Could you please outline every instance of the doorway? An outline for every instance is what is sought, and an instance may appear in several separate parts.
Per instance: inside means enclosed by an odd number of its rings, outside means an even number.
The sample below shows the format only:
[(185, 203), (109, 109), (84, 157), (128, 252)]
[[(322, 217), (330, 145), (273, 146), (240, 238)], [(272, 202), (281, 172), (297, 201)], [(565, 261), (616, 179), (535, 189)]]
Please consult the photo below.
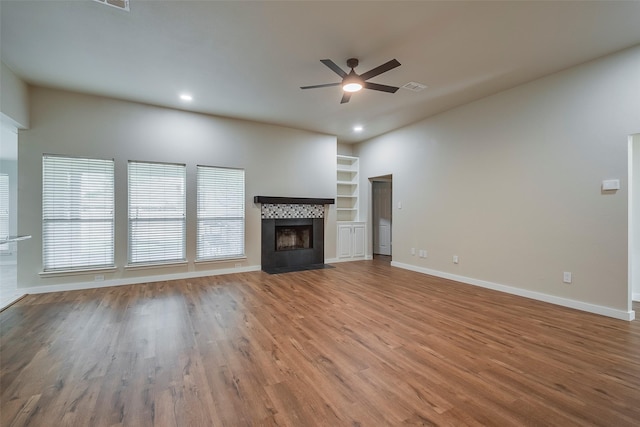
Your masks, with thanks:
[(20, 296), (17, 289), (17, 244), (8, 238), (17, 234), (17, 163), (18, 145), (17, 128), (2, 116), (0, 120), (0, 310), (14, 301)]
[[(628, 228), (629, 232), (628, 241), (628, 246), (629, 258), (628, 262), (629, 290), (632, 301), (640, 301), (640, 134), (629, 135), (629, 152), (628, 177), (629, 181), (628, 206)], [(633, 309), (633, 303), (629, 309)]]
[(372, 185), (372, 229), (373, 255), (383, 256), (388, 257), (392, 257), (392, 175), (370, 178)]

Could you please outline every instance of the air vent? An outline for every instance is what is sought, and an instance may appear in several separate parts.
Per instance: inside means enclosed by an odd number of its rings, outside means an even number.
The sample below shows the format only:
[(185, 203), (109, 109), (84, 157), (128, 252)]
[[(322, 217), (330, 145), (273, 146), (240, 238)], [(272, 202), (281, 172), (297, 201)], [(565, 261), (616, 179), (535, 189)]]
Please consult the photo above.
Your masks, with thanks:
[(130, 11), (129, 4), (129, 0), (93, 0), (99, 3), (114, 7), (122, 10), (129, 11)]
[(402, 86), (402, 88), (415, 92), (419, 92), (427, 88), (427, 86), (426, 85), (415, 82), (410, 82)]

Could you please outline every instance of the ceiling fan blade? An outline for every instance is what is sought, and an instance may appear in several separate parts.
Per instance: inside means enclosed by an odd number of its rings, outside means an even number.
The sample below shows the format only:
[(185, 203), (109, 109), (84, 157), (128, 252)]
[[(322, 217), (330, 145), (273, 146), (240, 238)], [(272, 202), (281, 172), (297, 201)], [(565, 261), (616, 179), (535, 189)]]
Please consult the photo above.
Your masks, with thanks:
[(352, 94), (351, 92), (344, 92), (340, 103), (343, 104), (349, 102), (350, 98)]
[(340, 83), (327, 83), (329, 84), (324, 84), (308, 86), (300, 87), (302, 89), (307, 89), (320, 88), (327, 87), (338, 86), (342, 84)]
[(341, 77), (343, 78), (347, 76), (347, 73), (344, 71), (336, 64), (331, 60), (329, 59), (322, 59), (321, 62)]
[(362, 74), (360, 76), (363, 80), (367, 80), (378, 75), (388, 71), (401, 65), (396, 59), (393, 59), (384, 64), (381, 65)]
[(394, 93), (400, 88), (398, 87), (390, 86), (368, 82), (364, 82), (364, 88), (369, 89), (386, 92), (390, 93)]

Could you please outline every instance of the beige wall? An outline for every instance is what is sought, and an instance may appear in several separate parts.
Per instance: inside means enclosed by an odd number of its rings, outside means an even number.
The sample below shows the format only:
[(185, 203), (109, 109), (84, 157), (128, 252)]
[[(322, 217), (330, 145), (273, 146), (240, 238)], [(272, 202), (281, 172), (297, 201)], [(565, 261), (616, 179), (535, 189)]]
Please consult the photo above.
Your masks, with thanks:
[(28, 86), (12, 72), (4, 63), (0, 62), (0, 111), (4, 116), (8, 117), (14, 126), (21, 129), (29, 127), (29, 116), (28, 93)]
[(353, 148), (354, 148), (353, 144), (338, 143), (337, 148), (337, 154), (341, 155), (352, 156), (353, 154)]
[[(551, 295), (562, 301), (578, 301), (625, 312), (630, 310), (627, 274), (627, 136), (640, 131), (640, 46), (602, 59), (552, 75), (455, 109), (357, 145), (361, 168), (361, 209), (370, 206), (369, 177), (393, 174), (393, 261), (401, 266), (453, 275), (527, 291), (532, 296)], [(623, 188), (612, 194), (601, 193), (601, 180), (619, 178)], [(411, 248), (428, 250), (428, 257), (424, 259), (410, 255)], [(573, 272), (573, 284), (562, 284), (563, 271)], [(460, 264), (452, 263), (452, 255), (460, 256)]]
[[(190, 275), (236, 268), (236, 263), (241, 263), (240, 269), (260, 266), (260, 208), (252, 202), (255, 195), (335, 198), (336, 137), (281, 127), (191, 113), (116, 100), (37, 87), (31, 87), (31, 129), (19, 133), (19, 178), (20, 186), (19, 209), (19, 231), (34, 237), (20, 246), (18, 280), (21, 287), (27, 287), (90, 282), (94, 280), (94, 274), (42, 278), (41, 239), (41, 163), (43, 153), (116, 159), (116, 258), (117, 272), (105, 274), (105, 282), (168, 275)], [(127, 249), (127, 160), (134, 160), (185, 163), (187, 167), (187, 258), (191, 262), (185, 267), (125, 270)], [(196, 199), (195, 188), (196, 164), (245, 168), (246, 190), (246, 260), (194, 265), (196, 228), (195, 213)], [(326, 221), (325, 259), (335, 258), (335, 207), (331, 205)]]

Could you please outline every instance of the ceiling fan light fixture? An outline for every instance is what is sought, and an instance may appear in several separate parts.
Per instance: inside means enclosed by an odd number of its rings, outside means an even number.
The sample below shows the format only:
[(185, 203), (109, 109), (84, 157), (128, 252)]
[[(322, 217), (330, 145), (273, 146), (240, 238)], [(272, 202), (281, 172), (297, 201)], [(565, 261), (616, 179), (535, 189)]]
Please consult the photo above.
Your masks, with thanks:
[(352, 69), (350, 73), (344, 78), (342, 83), (342, 87), (345, 92), (356, 92), (362, 89), (364, 85), (362, 79), (357, 75), (353, 69)]
[(343, 84), (343, 90), (347, 92), (355, 92), (360, 91), (363, 87), (361, 83), (357, 82), (352, 82), (348, 83)]

